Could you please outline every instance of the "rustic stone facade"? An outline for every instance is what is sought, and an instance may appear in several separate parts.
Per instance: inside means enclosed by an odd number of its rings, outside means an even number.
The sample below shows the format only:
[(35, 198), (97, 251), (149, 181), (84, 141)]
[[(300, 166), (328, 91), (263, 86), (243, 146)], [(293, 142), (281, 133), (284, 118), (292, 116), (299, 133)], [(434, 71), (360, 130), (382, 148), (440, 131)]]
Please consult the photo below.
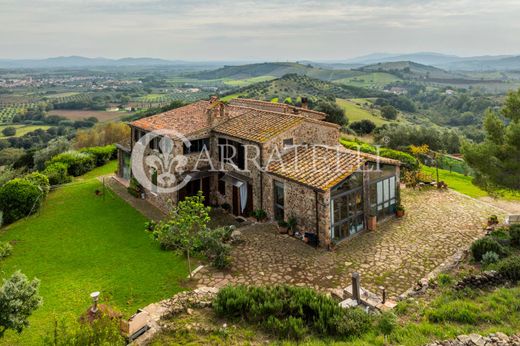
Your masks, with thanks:
[[(173, 138), (174, 144), (172, 153), (173, 157), (184, 156), (183, 175), (194, 174), (196, 179), (208, 177), (210, 183), (206, 188), (207, 202), (213, 205), (228, 204), (234, 214), (242, 214), (239, 206), (237, 189), (226, 180), (225, 194), (219, 188), (223, 173), (234, 182), (245, 183), (248, 187), (248, 212), (260, 209), (265, 210), (269, 219), (274, 220), (274, 185), (276, 180), (284, 185), (284, 219), (296, 218), (299, 232), (317, 233), (320, 246), (328, 246), (331, 241), (331, 188), (353, 173), (366, 158), (361, 158), (356, 162), (354, 153), (340, 152), (349, 157), (347, 163), (353, 162), (353, 166), (343, 167), (344, 171), (330, 178), (331, 184), (315, 186), (278, 174), (270, 174), (269, 163), (287, 155), (293, 146), (318, 146), (337, 147), (340, 135), (339, 126), (302, 115), (307, 113), (286, 114), (237, 106), (228, 106), (212, 98), (205, 109), (200, 103), (184, 112), (182, 108), (168, 112), (166, 120), (157, 115), (149, 122), (145, 118), (131, 124), (131, 149), (135, 140), (148, 131), (154, 131), (153, 125), (160, 126), (163, 131), (168, 125), (168, 121), (191, 121), (181, 117), (185, 113), (190, 117), (195, 117), (197, 126), (190, 133), (182, 134), (192, 142), (202, 139), (209, 139), (209, 151), (198, 151), (184, 155), (183, 142), (178, 138)], [(219, 141), (223, 139), (237, 143), (245, 148), (245, 169), (240, 169), (234, 165), (220, 162), (219, 153)], [(151, 189), (147, 189), (145, 195), (148, 200), (162, 210), (166, 211), (181, 198), (179, 192), (159, 194)], [(179, 126), (172, 124), (172, 129), (189, 128), (187, 124)], [(151, 181), (151, 172), (147, 172), (147, 177)], [(244, 117), (243, 124), (240, 117)]]

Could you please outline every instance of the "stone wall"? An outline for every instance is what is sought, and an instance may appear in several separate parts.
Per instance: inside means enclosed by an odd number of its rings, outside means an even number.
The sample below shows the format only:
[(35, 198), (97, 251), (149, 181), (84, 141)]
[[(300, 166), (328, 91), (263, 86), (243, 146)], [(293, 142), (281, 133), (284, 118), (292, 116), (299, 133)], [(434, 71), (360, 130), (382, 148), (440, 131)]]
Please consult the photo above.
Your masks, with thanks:
[(507, 336), (506, 334), (499, 332), (486, 336), (482, 336), (478, 334), (462, 335), (459, 336), (455, 339), (451, 340), (439, 341), (431, 343), (426, 346), (516, 346), (520, 345), (520, 335)]
[[(264, 185), (263, 206), (270, 219), (274, 220), (274, 182), (277, 181), (284, 184), (284, 211), (285, 221), (294, 216), (297, 221), (299, 231), (302, 232), (318, 233), (320, 246), (328, 246), (330, 239), (330, 196), (329, 192), (321, 192), (286, 179), (267, 174), (264, 177)], [(316, 207), (318, 207), (317, 212), (316, 214)]]

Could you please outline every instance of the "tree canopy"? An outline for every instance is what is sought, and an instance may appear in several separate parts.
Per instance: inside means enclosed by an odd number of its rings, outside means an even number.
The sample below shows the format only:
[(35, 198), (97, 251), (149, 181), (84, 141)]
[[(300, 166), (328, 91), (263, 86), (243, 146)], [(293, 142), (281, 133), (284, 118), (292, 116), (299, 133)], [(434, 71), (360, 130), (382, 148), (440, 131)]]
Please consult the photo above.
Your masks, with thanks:
[(498, 113), (488, 110), (484, 120), (484, 128), (486, 132), (486, 137), (483, 143), (477, 144), (468, 142), (463, 145), (463, 151), (466, 162), (477, 172), (477, 180), (490, 190), (499, 187), (513, 189), (520, 189), (520, 88), (518, 91), (509, 93), (501, 112), (505, 119), (501, 118)]

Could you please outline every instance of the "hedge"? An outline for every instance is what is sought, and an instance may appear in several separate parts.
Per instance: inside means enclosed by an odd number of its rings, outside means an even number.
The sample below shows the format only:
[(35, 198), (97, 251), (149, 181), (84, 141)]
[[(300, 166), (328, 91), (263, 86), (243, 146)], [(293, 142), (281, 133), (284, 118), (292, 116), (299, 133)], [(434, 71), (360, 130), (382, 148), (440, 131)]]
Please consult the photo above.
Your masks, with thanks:
[(85, 153), (91, 154), (94, 158), (96, 166), (101, 166), (107, 163), (109, 160), (114, 159), (117, 153), (116, 145), (108, 145), (106, 146), (92, 147), (84, 148), (79, 150), (80, 152)]
[(43, 172), (48, 178), (51, 185), (58, 185), (67, 183), (71, 181), (72, 179), (70, 175), (68, 175), (68, 170), (66, 164), (60, 162), (56, 162), (47, 166)]
[(50, 189), (50, 185), (49, 178), (45, 175), (39, 172), (34, 172), (25, 176), (24, 179), (25, 179), (33, 183), (40, 188), (43, 193), (44, 193), (44, 197), (46, 197)]
[(212, 305), (217, 314), (230, 318), (239, 318), (258, 325), (280, 337), (300, 339), (309, 331), (319, 335), (344, 337), (360, 335), (368, 331), (372, 327), (373, 317), (358, 308), (343, 309), (333, 299), (308, 288), (296, 287), (285, 285), (280, 285), (261, 287), (241, 286), (229, 286), (220, 290)]
[(74, 176), (79, 176), (84, 174), (92, 170), (95, 166), (95, 160), (92, 154), (75, 151), (69, 151), (60, 154), (52, 158), (48, 163), (48, 165), (56, 163), (64, 163), (67, 167), (68, 174)]
[(16, 178), (4, 184), (0, 189), (0, 204), (3, 214), (3, 223), (8, 224), (27, 216), (37, 211), (43, 201), (44, 195), (38, 186), (29, 180), (20, 178)]
[(345, 138), (340, 139), (340, 143), (347, 148), (353, 150), (358, 150), (362, 152), (381, 156), (386, 158), (398, 160), (402, 163), (404, 168), (411, 170), (415, 170), (419, 169), (419, 161), (411, 155), (404, 152), (386, 148), (380, 148), (378, 153), (377, 148), (369, 144), (360, 142), (346, 140)]

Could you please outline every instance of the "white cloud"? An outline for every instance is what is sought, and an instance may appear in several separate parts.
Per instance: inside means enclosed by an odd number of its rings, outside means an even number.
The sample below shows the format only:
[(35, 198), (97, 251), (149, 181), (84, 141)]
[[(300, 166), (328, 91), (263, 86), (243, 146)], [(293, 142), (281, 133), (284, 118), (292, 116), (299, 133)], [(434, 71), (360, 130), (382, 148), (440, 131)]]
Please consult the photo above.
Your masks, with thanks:
[(115, 0), (0, 0), (0, 44), (3, 48), (0, 57), (37, 57), (74, 54), (93, 56), (155, 56), (186, 59), (301, 59), (306, 58), (339, 59), (377, 51), (408, 52), (415, 51), (437, 51), (467, 55), (478, 54), (513, 53), (520, 45), (520, 37), (514, 33), (519, 29), (520, 2), (511, 0), (413, 1), (409, 0), (387, 1), (380, 0), (358, 1), (279, 1)]

